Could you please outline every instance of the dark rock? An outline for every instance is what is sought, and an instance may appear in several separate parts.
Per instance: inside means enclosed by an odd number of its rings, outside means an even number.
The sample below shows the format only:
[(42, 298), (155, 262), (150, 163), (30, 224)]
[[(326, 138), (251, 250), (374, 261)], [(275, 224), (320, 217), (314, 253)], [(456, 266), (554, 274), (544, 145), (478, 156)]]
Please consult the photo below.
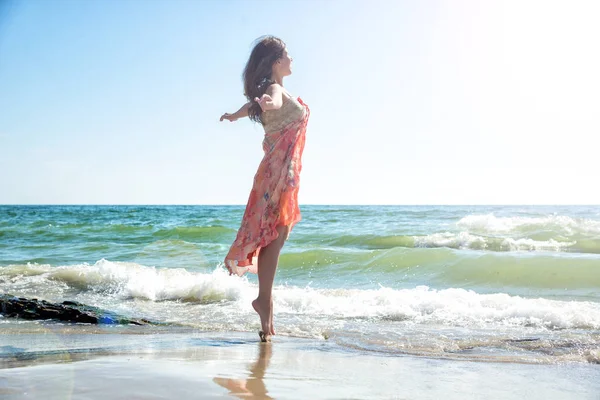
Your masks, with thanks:
[(32, 320), (58, 320), (67, 322), (71, 322), (95, 324), (126, 324), (141, 325), (156, 324), (152, 322), (144, 319), (131, 319), (115, 314), (111, 312), (72, 301), (65, 301), (59, 304), (50, 302), (43, 300), (21, 298), (6, 294), (0, 295), (0, 313), (6, 317), (27, 319)]

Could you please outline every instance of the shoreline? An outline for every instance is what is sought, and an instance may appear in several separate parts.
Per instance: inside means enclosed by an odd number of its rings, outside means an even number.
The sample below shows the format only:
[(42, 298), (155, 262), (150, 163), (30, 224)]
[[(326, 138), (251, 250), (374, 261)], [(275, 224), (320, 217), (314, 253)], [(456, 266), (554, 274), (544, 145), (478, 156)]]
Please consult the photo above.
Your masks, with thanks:
[[(60, 321), (39, 321), (5, 318), (0, 315), (0, 369), (31, 366), (47, 358), (51, 364), (56, 356), (59, 361), (63, 355), (77, 359), (84, 359), (108, 356), (156, 352), (200, 346), (227, 347), (237, 345), (245, 346), (260, 343), (259, 333), (242, 330), (207, 330), (194, 326), (174, 324), (146, 325), (64, 323)], [(309, 350), (316, 349), (334, 353), (390, 358), (399, 357), (409, 357), (430, 360), (500, 364), (541, 365), (594, 365), (600, 367), (600, 348), (580, 351), (576, 357), (568, 354), (549, 353), (544, 357), (542, 352), (531, 353), (542, 340), (538, 338), (507, 339), (515, 347), (510, 351), (484, 347), (446, 348), (435, 351), (417, 346), (413, 348), (385, 350), (348, 342), (334, 333), (317, 337), (298, 336), (284, 332), (273, 337), (274, 345), (296, 345)], [(449, 334), (441, 330), (438, 335), (442, 337)]]
[(260, 343), (257, 334), (245, 332), (201, 332), (189, 329), (172, 332), (160, 327), (148, 332), (148, 327), (114, 327), (54, 325), (53, 327), (20, 327), (4, 334), (0, 354), (0, 397), (7, 399), (37, 398), (54, 399), (152, 398), (156, 399), (185, 398), (312, 398), (394, 398), (459, 399), (489, 396), (493, 398), (520, 399), (526, 396), (530, 399), (594, 399), (600, 391), (600, 365), (579, 363), (531, 364), (482, 360), (454, 360), (407, 355), (386, 355), (343, 349), (329, 341), (276, 336), (272, 343)]

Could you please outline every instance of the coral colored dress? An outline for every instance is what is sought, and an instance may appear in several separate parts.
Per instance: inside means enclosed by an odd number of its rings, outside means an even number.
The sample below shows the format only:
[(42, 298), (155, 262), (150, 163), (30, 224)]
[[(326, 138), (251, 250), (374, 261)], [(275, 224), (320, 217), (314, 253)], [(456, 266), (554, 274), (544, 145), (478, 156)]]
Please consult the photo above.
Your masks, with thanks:
[(258, 168), (238, 233), (225, 259), (225, 264), (229, 271), (240, 276), (247, 272), (257, 273), (257, 258), (261, 248), (266, 246), (278, 237), (277, 225), (289, 226), (288, 235), (295, 224), (302, 219), (298, 203), (299, 178), (302, 167), (301, 159), (305, 143), (306, 129), (310, 113), (308, 106), (299, 98), (288, 97), (284, 96), (282, 107), (276, 110), (265, 111), (262, 116), (265, 133), (263, 144), (264, 156)]

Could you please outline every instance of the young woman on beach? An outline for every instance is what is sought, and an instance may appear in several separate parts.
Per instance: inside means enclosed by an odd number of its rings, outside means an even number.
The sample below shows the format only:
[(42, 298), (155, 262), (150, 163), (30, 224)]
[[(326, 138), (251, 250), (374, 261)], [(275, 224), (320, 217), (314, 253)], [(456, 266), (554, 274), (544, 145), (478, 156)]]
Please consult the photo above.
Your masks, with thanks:
[(258, 168), (239, 231), (225, 259), (225, 264), (230, 273), (241, 276), (247, 271), (258, 274), (259, 288), (258, 296), (251, 304), (260, 317), (261, 327), (259, 334), (261, 341), (267, 341), (274, 335), (272, 289), (280, 252), (293, 227), (301, 218), (298, 202), (299, 179), (302, 166), (301, 159), (305, 141), (306, 128), (310, 112), (308, 106), (299, 98), (292, 97), (284, 88), (283, 79), (292, 74), (292, 58), (282, 40), (271, 35), (258, 40), (251, 53), (243, 73), (244, 93), (248, 101), (234, 114), (224, 113), (219, 120), (235, 121), (240, 118), (247, 117), (263, 126), (265, 134), (262, 144), (264, 156)]

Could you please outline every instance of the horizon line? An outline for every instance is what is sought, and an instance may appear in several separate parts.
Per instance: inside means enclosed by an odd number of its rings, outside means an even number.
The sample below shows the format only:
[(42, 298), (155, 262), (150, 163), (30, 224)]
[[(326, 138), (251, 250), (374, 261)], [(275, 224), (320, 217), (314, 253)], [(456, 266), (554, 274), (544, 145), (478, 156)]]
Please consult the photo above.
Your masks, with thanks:
[[(403, 206), (407, 207), (422, 206), (488, 206), (600, 206), (600, 204), (576, 203), (558, 203), (554, 204), (550, 203), (483, 203), (441, 204), (436, 204), (432, 203), (428, 204), (416, 204), (398, 203), (394, 204), (388, 203), (383, 203), (379, 204), (375, 203), (306, 203), (299, 206)], [(227, 206), (233, 207), (242, 206), (246, 206), (246, 204), (221, 204), (199, 203), (109, 203), (0, 203), (0, 207), (3, 206)]]

